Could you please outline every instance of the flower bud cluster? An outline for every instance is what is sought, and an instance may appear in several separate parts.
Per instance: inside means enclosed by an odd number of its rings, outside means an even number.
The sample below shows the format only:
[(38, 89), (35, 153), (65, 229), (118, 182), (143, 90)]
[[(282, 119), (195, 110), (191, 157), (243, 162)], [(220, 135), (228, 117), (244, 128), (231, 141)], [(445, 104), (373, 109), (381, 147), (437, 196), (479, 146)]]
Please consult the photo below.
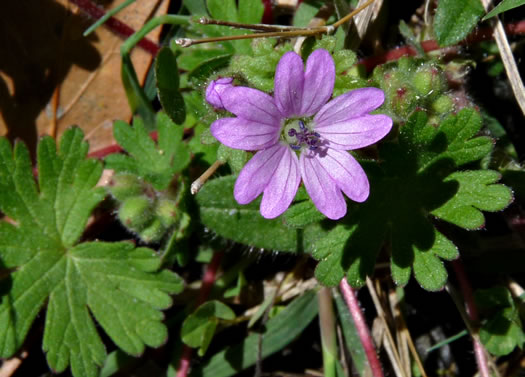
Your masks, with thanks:
[(384, 92), (386, 97), (385, 104), (391, 115), (401, 122), (405, 122), (413, 111), (420, 109), (427, 111), (431, 123), (438, 123), (445, 117), (455, 110), (455, 106), (453, 98), (448, 92), (447, 80), (442, 70), (436, 63), (408, 57), (404, 57), (395, 62), (379, 66), (374, 70), (373, 79)]
[(180, 213), (178, 206), (178, 201), (173, 194), (165, 192), (155, 192), (149, 185), (133, 174), (127, 174), (121, 173), (115, 175), (109, 188), (112, 195), (120, 204), (118, 211), (118, 218), (125, 227), (136, 234), (140, 239), (147, 243), (160, 241), (165, 234), (179, 221)]

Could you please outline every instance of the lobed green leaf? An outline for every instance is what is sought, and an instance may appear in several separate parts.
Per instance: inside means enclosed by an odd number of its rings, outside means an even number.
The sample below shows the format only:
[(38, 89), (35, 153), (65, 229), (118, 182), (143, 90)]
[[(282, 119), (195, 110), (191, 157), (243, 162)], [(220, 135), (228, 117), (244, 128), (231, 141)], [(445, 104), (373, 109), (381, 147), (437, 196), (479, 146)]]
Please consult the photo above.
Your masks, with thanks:
[(445, 178), (444, 182), (457, 182), (459, 186), (458, 190), (454, 196), (442, 206), (432, 211), (432, 214), (444, 220), (466, 229), (480, 229), (484, 224), (484, 217), (482, 211), (486, 211), (493, 212), (502, 210), (508, 206), (513, 200), (512, 191), (507, 187), (501, 184), (495, 184), (501, 177), (499, 173), (490, 170), (484, 171), (472, 171), (456, 172)]
[(500, 184), (493, 184), (499, 180), (497, 172), (487, 171), (456, 172), (457, 167), (480, 159), (492, 150), (492, 141), (484, 137), (475, 137), (481, 126), (481, 120), (477, 112), (470, 109), (464, 109), (454, 116), (449, 117), (437, 128), (428, 123), (425, 113), (414, 113), (406, 124), (401, 127), (398, 142), (392, 141), (381, 145), (379, 149), (381, 163), (366, 162), (362, 164), (369, 178), (371, 190), (368, 200), (361, 204), (353, 204), (346, 218), (323, 238), (313, 244), (313, 256), (320, 261), (315, 272), (317, 278), (325, 285), (334, 286), (345, 276), (354, 287), (364, 285), (366, 276), (373, 273), (376, 256), (383, 245), (388, 245), (391, 255), (391, 271), (393, 280), (399, 285), (406, 284), (413, 272), (418, 283), (427, 290), (440, 290), (446, 282), (447, 273), (441, 260), (451, 260), (458, 257), (458, 250), (452, 242), (434, 228), (430, 220), (431, 215), (468, 229), (479, 228), (485, 220), (481, 211), (496, 211), (505, 208), (512, 199), (512, 191)]
[(217, 300), (213, 300), (205, 303), (198, 307), (195, 312), (189, 315), (184, 321), (182, 325), (181, 332), (182, 341), (189, 346), (199, 348), (199, 355), (203, 356), (205, 353), (215, 333), (215, 330), (219, 322), (219, 319), (231, 320), (235, 319), (235, 314), (228, 306)]
[(50, 367), (60, 373), (70, 364), (74, 376), (96, 376), (100, 365), (104, 362), (106, 353), (93, 319), (97, 321), (118, 346), (127, 352), (137, 355), (144, 351), (144, 345), (157, 346), (165, 341), (167, 334), (165, 326), (161, 323), (163, 316), (159, 310), (171, 306), (170, 294), (182, 290), (181, 278), (169, 271), (158, 271), (160, 260), (153, 250), (135, 247), (129, 243), (106, 243), (102, 242), (78, 243), (92, 210), (105, 196), (103, 188), (96, 187), (102, 171), (101, 162), (86, 159), (88, 147), (81, 129), (73, 128), (63, 133), (58, 154), (54, 141), (49, 137), (44, 137), (38, 145), (37, 156), (39, 171), (38, 186), (34, 179), (28, 151), (23, 144), (17, 142), (13, 152), (6, 139), (0, 139), (0, 210), (9, 216), (13, 223), (0, 222), (0, 264), (15, 270), (0, 282), (3, 293), (0, 303), (0, 338), (4, 340), (0, 345), (0, 357), (9, 357), (21, 346), (33, 321), (46, 301), (48, 302), (43, 344)]
[(166, 114), (161, 112), (157, 114), (158, 144), (153, 141), (146, 130), (140, 118), (134, 118), (133, 127), (121, 121), (116, 121), (114, 125), (114, 136), (117, 141), (129, 155), (115, 154), (110, 155), (105, 159), (107, 167), (116, 171), (135, 174), (149, 182), (158, 190), (163, 190), (167, 188), (176, 173), (180, 172), (189, 164), (190, 156), (188, 149), (182, 140), (183, 134), (183, 129), (174, 124)]

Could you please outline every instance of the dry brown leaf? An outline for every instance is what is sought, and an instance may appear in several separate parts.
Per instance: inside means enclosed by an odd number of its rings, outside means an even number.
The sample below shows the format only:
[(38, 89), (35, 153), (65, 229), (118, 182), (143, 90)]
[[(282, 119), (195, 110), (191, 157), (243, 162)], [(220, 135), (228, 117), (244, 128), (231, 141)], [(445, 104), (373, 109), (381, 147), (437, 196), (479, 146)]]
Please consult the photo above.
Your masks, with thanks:
[[(88, 37), (82, 37), (83, 31), (94, 22), (66, 0), (25, 0), (20, 2), (8, 1), (0, 2), (0, 95), (0, 135), (7, 134), (10, 139), (20, 138), (27, 142), (33, 151), (39, 135), (53, 133), (53, 101), (56, 84), (59, 83), (57, 131), (58, 137), (68, 127), (75, 124), (82, 128), (91, 144), (91, 149), (97, 149), (112, 143), (112, 122), (117, 119), (129, 120), (131, 113), (120, 78), (120, 60), (119, 49), (123, 40), (104, 27), (100, 27)], [(170, 0), (136, 1), (119, 13), (116, 17), (136, 30), (154, 15), (165, 14)], [(144, 79), (153, 57), (148, 53), (137, 48), (132, 52), (132, 60), (140, 82)], [(111, 9), (125, 0), (105, 1), (106, 9)], [(161, 29), (156, 29), (147, 36), (156, 41)]]

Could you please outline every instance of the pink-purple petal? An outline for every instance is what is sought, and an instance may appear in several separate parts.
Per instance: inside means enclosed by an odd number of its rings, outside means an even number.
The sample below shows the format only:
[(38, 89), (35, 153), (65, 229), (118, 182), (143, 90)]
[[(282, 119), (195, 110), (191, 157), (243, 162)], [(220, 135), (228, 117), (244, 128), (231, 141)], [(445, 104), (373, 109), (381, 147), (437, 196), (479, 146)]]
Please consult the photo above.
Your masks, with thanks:
[(335, 181), (330, 176), (317, 159), (314, 154), (303, 152), (300, 157), (300, 167), (301, 175), (307, 191), (317, 209), (326, 216), (331, 219), (336, 220), (344, 216), (347, 209), (345, 200)]
[(341, 95), (333, 99), (321, 108), (314, 118), (315, 124), (319, 127), (328, 126), (335, 123), (339, 123), (368, 113), (376, 109), (384, 103), (384, 94), (382, 90), (375, 88), (360, 88)]
[(318, 112), (321, 108), (330, 98), (333, 91), (335, 79), (335, 65), (332, 57), (329, 52), (323, 49), (317, 49), (308, 58), (306, 65), (305, 79), (304, 84), (301, 109), (298, 115), (305, 116), (311, 116)]
[(289, 207), (295, 196), (301, 181), (301, 177), (299, 169), (299, 162), (296, 154), (288, 147), (287, 147), (268, 185), (264, 190), (260, 208), (261, 215), (266, 218), (271, 219), (281, 215)]
[(301, 106), (303, 94), (304, 78), (304, 69), (303, 62), (300, 56), (294, 52), (288, 52), (283, 55), (278, 64), (276, 70), (274, 82), (274, 96), (276, 105), (283, 117), (289, 117), (295, 115), (300, 115)]
[(257, 152), (247, 164), (242, 169), (236, 181), (234, 188), (234, 197), (239, 204), (246, 204), (251, 202), (263, 192), (270, 182), (283, 156), (290, 147), (280, 144), (277, 144), (267, 149)]
[(387, 135), (390, 131), (392, 127), (392, 119), (385, 115), (380, 114), (376, 115), (364, 115), (338, 123), (322, 126), (320, 127), (316, 125), (313, 129), (321, 135), (321, 138), (328, 141), (331, 148), (346, 150), (351, 150), (365, 147), (375, 143)]
[(223, 144), (231, 148), (246, 150), (258, 150), (266, 148), (275, 144), (279, 137), (280, 128), (274, 126), (246, 120), (242, 118), (222, 118), (212, 123), (210, 130), (213, 136)]
[(225, 109), (243, 119), (269, 125), (280, 126), (281, 116), (279, 111), (275, 105), (273, 98), (269, 95), (256, 89), (245, 87), (232, 87), (221, 92), (221, 99)]
[(328, 148), (325, 154), (319, 154), (314, 157), (320, 165), (336, 183), (339, 188), (352, 200), (358, 202), (363, 202), (368, 198), (370, 189), (368, 179), (364, 171), (358, 162), (347, 152)]

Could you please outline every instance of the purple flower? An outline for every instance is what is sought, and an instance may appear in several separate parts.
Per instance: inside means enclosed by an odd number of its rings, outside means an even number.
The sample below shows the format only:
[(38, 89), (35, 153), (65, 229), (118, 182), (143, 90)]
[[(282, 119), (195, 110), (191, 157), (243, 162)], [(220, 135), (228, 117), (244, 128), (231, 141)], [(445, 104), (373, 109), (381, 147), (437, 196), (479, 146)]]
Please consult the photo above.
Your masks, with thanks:
[(206, 90), (206, 101), (216, 108), (219, 109), (224, 109), (222, 101), (221, 96), (224, 91), (232, 86), (233, 78), (227, 77), (223, 78), (220, 78), (211, 82), (208, 86)]
[(331, 56), (326, 50), (318, 49), (309, 56), (305, 70), (300, 56), (293, 52), (286, 53), (281, 59), (276, 70), (274, 86), (274, 97), (253, 88), (231, 86), (221, 92), (220, 96), (223, 107), (237, 117), (217, 119), (211, 126), (211, 132), (220, 142), (231, 148), (258, 151), (240, 172), (234, 188), (234, 196), (238, 203), (247, 204), (263, 193), (259, 212), (266, 218), (274, 218), (282, 214), (292, 203), (302, 178), (306, 189), (317, 209), (331, 219), (339, 219), (346, 214), (347, 207), (342, 193), (357, 202), (364, 202), (369, 196), (369, 183), (365, 173), (357, 161), (346, 151), (368, 146), (383, 138), (391, 129), (392, 121), (387, 115), (369, 115), (384, 102), (384, 93), (378, 88), (363, 88), (351, 91), (337, 97), (328, 102), (333, 92), (335, 77), (335, 65)]

